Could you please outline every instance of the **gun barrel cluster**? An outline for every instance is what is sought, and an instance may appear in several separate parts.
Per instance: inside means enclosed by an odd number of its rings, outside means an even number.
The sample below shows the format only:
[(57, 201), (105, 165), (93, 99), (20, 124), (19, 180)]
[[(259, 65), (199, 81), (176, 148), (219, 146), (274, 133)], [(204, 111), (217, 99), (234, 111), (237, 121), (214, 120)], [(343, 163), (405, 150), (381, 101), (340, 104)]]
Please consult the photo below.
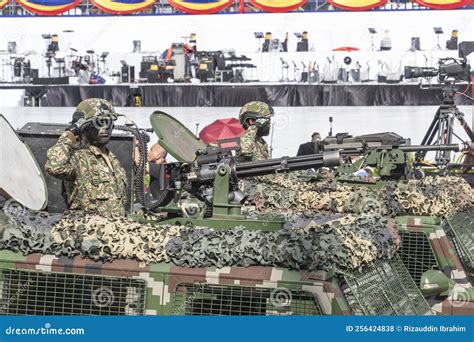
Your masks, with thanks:
[(324, 167), (337, 166), (341, 164), (341, 159), (339, 151), (333, 151), (320, 154), (315, 154), (296, 157), (284, 157), (258, 161), (235, 163), (235, 175), (239, 178), (253, 177), (291, 171), (304, 170), (312, 168), (317, 169)]
[[(418, 145), (400, 146), (396, 147), (392, 146), (378, 146), (374, 149), (381, 150), (387, 150), (396, 149), (400, 150), (404, 152), (418, 152), (441, 151), (452, 151), (457, 152), (461, 150), (460, 146), (457, 144), (449, 144), (447, 145)], [(342, 155), (353, 155), (366, 153), (367, 149), (363, 148), (350, 148), (346, 149), (340, 149)]]

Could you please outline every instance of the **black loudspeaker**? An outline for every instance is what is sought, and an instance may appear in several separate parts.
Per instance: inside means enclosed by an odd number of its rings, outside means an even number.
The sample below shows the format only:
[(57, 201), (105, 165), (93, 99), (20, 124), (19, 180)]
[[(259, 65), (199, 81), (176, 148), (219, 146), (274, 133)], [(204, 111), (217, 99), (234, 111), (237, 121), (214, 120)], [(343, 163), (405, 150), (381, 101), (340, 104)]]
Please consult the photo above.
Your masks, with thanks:
[(16, 54), (17, 52), (17, 43), (15, 41), (11, 41), (7, 43), (7, 50), (8, 54)]
[(124, 83), (134, 83), (135, 81), (135, 68), (136, 67), (127, 65), (128, 66), (122, 66), (121, 71), (121, 82)]
[(161, 76), (159, 71), (157, 70), (148, 70), (146, 74), (147, 82), (150, 83), (160, 83), (161, 81)]
[(446, 41), (446, 49), (449, 50), (458, 50), (458, 43), (457, 39), (451, 39)]
[(31, 69), (31, 73), (30, 77), (33, 79), (37, 79), (39, 76), (39, 69)]
[(234, 78), (234, 74), (233, 70), (226, 70), (228, 71), (224, 72), (223, 77), (223, 82), (231, 82)]
[(201, 63), (205, 63), (207, 66), (207, 71), (206, 78), (209, 79), (214, 79), (215, 75), (214, 74), (215, 67), (214, 58), (210, 57), (205, 57), (201, 62)]
[(141, 53), (141, 40), (133, 40), (133, 53)]
[(304, 71), (306, 72), (302, 72), (301, 75), (301, 82), (307, 82), (308, 80), (308, 72)]
[(309, 45), (307, 40), (303, 40), (303, 41), (297, 43), (297, 47), (296, 51), (299, 52), (307, 52), (309, 49)]
[(411, 40), (411, 50), (421, 50), (421, 48), (420, 37), (412, 37)]
[(221, 54), (217, 54), (215, 57), (215, 62), (216, 68), (220, 70), (224, 70), (226, 68), (226, 64), (224, 56)]
[(310, 71), (308, 75), (308, 82), (311, 83), (315, 83), (319, 82), (319, 71), (317, 70), (312, 70), (314, 71)]
[(348, 82), (348, 79), (349, 75), (346, 69), (342, 68), (339, 68), (338, 71), (338, 80), (344, 82)]
[(360, 69), (351, 69), (350, 71), (350, 75), (353, 81), (355, 82), (359, 82), (361, 81), (360, 74)]
[[(47, 150), (55, 144), (67, 125), (45, 123), (31, 122), (24, 125), (17, 133), (23, 142), (27, 144), (35, 157), (40, 167), (46, 182), (48, 191), (48, 205), (47, 210), (51, 213), (63, 213), (67, 208), (65, 200), (62, 194), (62, 181), (52, 176), (45, 172), (45, 167)], [(134, 154), (133, 135), (125, 134), (113, 134), (110, 141), (107, 146), (111, 152), (115, 154), (126, 171), (127, 177), (127, 198), (126, 211), (131, 212), (133, 195), (132, 191), (133, 187), (133, 152)]]
[(157, 63), (146, 61), (142, 61), (140, 64), (140, 69), (139, 76), (142, 80), (143, 79), (147, 78), (147, 72), (151, 69), (151, 65)]

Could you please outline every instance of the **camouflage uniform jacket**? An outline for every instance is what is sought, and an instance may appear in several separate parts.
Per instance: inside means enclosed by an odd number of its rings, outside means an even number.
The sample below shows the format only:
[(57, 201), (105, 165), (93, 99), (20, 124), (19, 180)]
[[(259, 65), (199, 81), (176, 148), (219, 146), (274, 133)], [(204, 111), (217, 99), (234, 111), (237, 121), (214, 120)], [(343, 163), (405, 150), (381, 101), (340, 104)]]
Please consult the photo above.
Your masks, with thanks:
[(253, 161), (269, 159), (269, 151), (268, 146), (264, 139), (257, 135), (257, 127), (251, 125), (245, 132), (241, 139), (241, 153), (244, 158)]
[(126, 192), (126, 173), (116, 156), (109, 151), (103, 152), (96, 146), (88, 145), (78, 147), (75, 143), (75, 138), (72, 133), (66, 132), (61, 136), (56, 144), (47, 151), (46, 171), (53, 176), (64, 180), (65, 192), (68, 208), (72, 210), (80, 210), (105, 216), (116, 216), (125, 214)]

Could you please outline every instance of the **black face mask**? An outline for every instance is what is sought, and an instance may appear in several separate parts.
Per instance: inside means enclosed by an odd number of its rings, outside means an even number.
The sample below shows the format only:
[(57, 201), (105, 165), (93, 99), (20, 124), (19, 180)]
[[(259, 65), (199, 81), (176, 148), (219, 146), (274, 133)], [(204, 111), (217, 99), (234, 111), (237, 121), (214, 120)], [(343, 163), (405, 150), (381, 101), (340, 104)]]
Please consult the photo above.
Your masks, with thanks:
[(88, 142), (93, 145), (100, 146), (105, 146), (109, 142), (114, 126), (113, 119), (95, 118), (83, 131), (84, 134)]
[(271, 125), (269, 120), (265, 122), (266, 123), (258, 127), (257, 131), (257, 135), (262, 137), (264, 136), (268, 136), (270, 132)]

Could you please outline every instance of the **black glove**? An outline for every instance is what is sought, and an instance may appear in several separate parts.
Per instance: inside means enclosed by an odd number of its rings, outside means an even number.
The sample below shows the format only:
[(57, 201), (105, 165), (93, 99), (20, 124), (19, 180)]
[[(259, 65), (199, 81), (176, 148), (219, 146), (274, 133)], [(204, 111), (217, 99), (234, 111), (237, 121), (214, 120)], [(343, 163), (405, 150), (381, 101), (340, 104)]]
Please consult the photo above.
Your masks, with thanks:
[(79, 135), (80, 131), (80, 128), (89, 120), (87, 120), (82, 117), (77, 120), (78, 121), (73, 122), (70, 126), (66, 128), (66, 131), (70, 131), (72, 133), (76, 136)]
[(84, 117), (84, 112), (80, 111), (75, 111), (72, 117), (72, 121), (71, 124), (75, 124), (78, 120)]

